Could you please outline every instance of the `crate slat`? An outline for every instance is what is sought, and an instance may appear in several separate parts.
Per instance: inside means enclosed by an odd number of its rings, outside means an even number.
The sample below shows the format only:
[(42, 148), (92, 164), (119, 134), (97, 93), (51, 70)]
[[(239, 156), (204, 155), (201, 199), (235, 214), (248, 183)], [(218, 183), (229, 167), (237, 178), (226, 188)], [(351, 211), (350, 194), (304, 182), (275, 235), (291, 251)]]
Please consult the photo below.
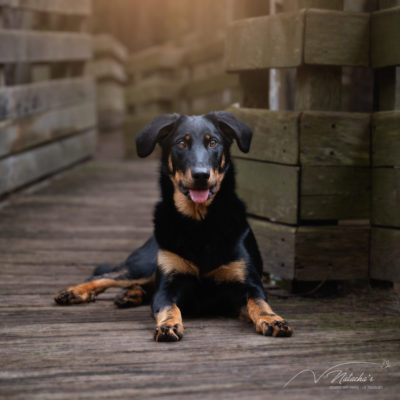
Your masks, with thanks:
[(373, 130), (372, 133), (372, 163), (374, 167), (400, 167), (400, 111), (396, 112), (384, 112), (374, 113), (372, 117)]
[(47, 145), (0, 160), (0, 175), (2, 178), (0, 181), (0, 195), (19, 188), (38, 179), (61, 170), (75, 163), (91, 156), (94, 152), (96, 140), (96, 132), (93, 130), (54, 142)]
[(48, 110), (73, 104), (95, 99), (95, 87), (93, 79), (86, 77), (74, 78), (62, 79), (9, 87), (0, 87), (0, 120), (20, 118), (24, 117)]
[(0, 157), (24, 150), (46, 142), (57, 140), (63, 137), (95, 127), (96, 123), (96, 106), (94, 102), (87, 102), (85, 103), (71, 105), (64, 108), (54, 109), (25, 118), (14, 121), (4, 121), (0, 123)]
[(57, 13), (71, 15), (76, 15), (89, 16), (91, 13), (91, 0), (0, 0), (0, 7), (4, 6), (21, 9), (25, 9), (42, 12)]
[(372, 184), (373, 188), (372, 203), (372, 220), (373, 224), (383, 226), (400, 227), (400, 168), (372, 168)]
[(292, 13), (285, 13), (243, 20), (234, 23), (229, 29), (226, 47), (226, 66), (229, 71), (237, 71), (254, 70), (264, 68), (273, 68), (296, 67), (303, 65), (360, 66), (369, 66), (369, 14), (325, 10), (307, 9)]
[(93, 50), (97, 58), (98, 57), (110, 57), (110, 56), (123, 63), (125, 63), (128, 57), (128, 52), (126, 48), (117, 40), (112, 36), (108, 34), (98, 34), (93, 37)]
[(398, 44), (400, 41), (400, 7), (397, 7), (372, 13), (371, 18), (371, 63), (373, 68), (380, 68), (388, 66), (400, 65), (400, 47)]
[(378, 228), (373, 226), (371, 234), (371, 259), (370, 274), (371, 278), (382, 280), (386, 280), (399, 283), (400, 281), (400, 229)]
[(286, 279), (296, 279), (306, 281), (359, 279), (368, 279), (368, 271), (369, 227), (365, 226), (356, 227), (350, 226), (306, 226), (292, 227), (278, 224), (255, 218), (248, 219), (259, 243), (264, 263), (264, 271), (271, 273)]
[(113, 80), (122, 84), (126, 83), (127, 77), (124, 66), (119, 62), (111, 58), (99, 58), (89, 62), (86, 66), (85, 71), (87, 74), (93, 76), (97, 81), (106, 80)]
[(81, 33), (46, 32), (9, 30), (0, 30), (0, 63), (33, 62), (53, 62), (87, 60), (92, 57), (92, 41), (90, 35)]
[(183, 96), (184, 96), (190, 99), (192, 98), (199, 97), (210, 94), (220, 91), (221, 92), (226, 89), (238, 87), (239, 83), (238, 77), (234, 75), (229, 75), (223, 72), (219, 73), (221, 74), (211, 75), (202, 79), (192, 81), (186, 85), (183, 91)]

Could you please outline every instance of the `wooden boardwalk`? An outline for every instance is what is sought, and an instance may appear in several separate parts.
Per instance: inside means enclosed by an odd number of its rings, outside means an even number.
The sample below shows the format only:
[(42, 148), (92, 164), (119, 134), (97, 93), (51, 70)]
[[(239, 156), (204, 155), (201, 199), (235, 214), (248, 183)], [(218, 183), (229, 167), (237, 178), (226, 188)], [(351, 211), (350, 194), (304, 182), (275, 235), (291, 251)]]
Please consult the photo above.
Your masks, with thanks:
[[(180, 343), (155, 343), (152, 338), (154, 324), (148, 306), (123, 310), (115, 309), (112, 300), (117, 292), (111, 291), (99, 297), (95, 303), (79, 306), (61, 307), (54, 305), (52, 296), (58, 289), (81, 281), (90, 274), (94, 266), (100, 263), (118, 263), (151, 234), (152, 206), (157, 199), (157, 165), (153, 162), (127, 162), (97, 161), (82, 166), (57, 178), (37, 192), (18, 195), (0, 213), (0, 399), (140, 399), (145, 398), (170, 399), (297, 399), (350, 397), (355, 398), (396, 399), (400, 389), (400, 298), (395, 292), (366, 289), (351, 292), (340, 298), (314, 299), (291, 296), (270, 295), (272, 306), (292, 323), (296, 334), (291, 338), (267, 338), (256, 334), (253, 327), (241, 321), (229, 319), (185, 319), (185, 338)], [(353, 363), (334, 368), (361, 380), (368, 376), (369, 382), (332, 381), (336, 374), (319, 376), (339, 363)], [(286, 383), (304, 368), (315, 371), (317, 383), (310, 372), (304, 372), (285, 387)]]

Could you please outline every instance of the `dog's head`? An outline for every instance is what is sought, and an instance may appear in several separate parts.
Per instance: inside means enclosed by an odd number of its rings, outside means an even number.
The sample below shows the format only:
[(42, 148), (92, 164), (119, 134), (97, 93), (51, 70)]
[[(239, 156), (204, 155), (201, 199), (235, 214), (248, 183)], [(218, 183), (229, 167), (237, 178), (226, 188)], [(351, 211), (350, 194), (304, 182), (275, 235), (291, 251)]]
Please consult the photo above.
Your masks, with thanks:
[(233, 114), (229, 112), (220, 111), (206, 114), (202, 116), (187, 116), (176, 114), (167, 114), (156, 117), (136, 137), (137, 152), (140, 157), (145, 157), (152, 153), (158, 142), (162, 149), (162, 160), (168, 167), (169, 173), (175, 189), (174, 198), (175, 203), (180, 211), (185, 210), (184, 214), (188, 214), (187, 209), (193, 205), (202, 205), (207, 207), (211, 202), (221, 186), (229, 160), (229, 150), (233, 140), (236, 140), (241, 151), (248, 152), (252, 135), (251, 129), (243, 122), (235, 118)]

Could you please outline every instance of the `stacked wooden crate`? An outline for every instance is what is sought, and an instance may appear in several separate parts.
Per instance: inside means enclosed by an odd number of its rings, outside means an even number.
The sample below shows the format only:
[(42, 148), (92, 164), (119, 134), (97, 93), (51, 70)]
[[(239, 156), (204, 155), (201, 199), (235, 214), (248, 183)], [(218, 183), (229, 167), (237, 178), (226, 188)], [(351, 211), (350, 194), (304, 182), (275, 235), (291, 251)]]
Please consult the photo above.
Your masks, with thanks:
[[(376, 106), (379, 111), (373, 114), (372, 129), (372, 228), (371, 251), (371, 277), (377, 279), (400, 283), (400, 45), (400, 3), (397, 7), (372, 13), (371, 20), (371, 65), (376, 69), (377, 93)], [(385, 4), (391, 6), (394, 2), (381, 2), (382, 9)]]
[(225, 70), (224, 60), (225, 32), (221, 31), (212, 35), (194, 35), (191, 39), (187, 41), (184, 47), (184, 56), (182, 65), (183, 75), (185, 79), (185, 83), (181, 98), (179, 109), (183, 112), (190, 114), (202, 114), (210, 111), (223, 109), (239, 100), (239, 83), (237, 75), (227, 74)]
[(125, 87), (127, 80), (127, 75), (125, 71), (125, 65), (127, 58), (127, 50), (119, 41), (109, 34), (98, 34), (93, 37), (93, 43), (94, 59), (87, 66), (87, 74), (95, 77), (97, 83), (96, 87), (97, 93), (97, 107), (99, 126), (100, 130), (108, 130), (121, 127), (125, 120), (126, 111), (125, 94)]
[(155, 46), (133, 54), (128, 59), (127, 65), (128, 79), (129, 79), (126, 94), (126, 98), (128, 110), (125, 132), (127, 157), (133, 157), (135, 154), (135, 138), (137, 133), (155, 116), (162, 113), (170, 113), (175, 111), (177, 107), (177, 100), (180, 94), (182, 85), (178, 72), (182, 57), (181, 50), (171, 45), (165, 45), (161, 46)]
[(94, 151), (96, 135), (95, 95), (93, 80), (83, 76), (85, 62), (92, 57), (91, 37), (85, 32), (86, 22), (91, 13), (90, 0), (0, 0), (0, 195), (8, 193), (90, 157)]
[[(313, 281), (359, 279), (368, 278), (368, 265), (370, 201), (370, 114), (345, 112), (342, 108), (341, 94), (342, 84), (342, 67), (369, 67), (369, 14), (320, 9), (299, 9), (294, 11), (238, 21), (229, 28), (226, 52), (227, 71), (239, 73), (242, 91), (241, 108), (231, 110), (254, 129), (254, 139), (250, 153), (246, 155), (234, 150), (238, 172), (238, 191), (247, 204), (251, 222), (263, 253), (265, 271), (290, 280)], [(271, 68), (296, 68), (295, 111), (268, 111), (268, 94), (269, 72)], [(332, 8), (341, 8), (343, 3), (337, 1), (328, 3)]]

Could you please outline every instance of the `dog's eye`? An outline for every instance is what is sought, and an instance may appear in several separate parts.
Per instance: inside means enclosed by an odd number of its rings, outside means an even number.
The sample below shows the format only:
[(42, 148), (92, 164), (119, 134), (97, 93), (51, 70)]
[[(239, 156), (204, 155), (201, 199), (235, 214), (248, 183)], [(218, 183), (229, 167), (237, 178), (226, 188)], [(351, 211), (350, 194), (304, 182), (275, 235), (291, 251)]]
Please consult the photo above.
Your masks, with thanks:
[(177, 143), (180, 148), (186, 148), (187, 145), (185, 140), (179, 140)]
[(218, 142), (214, 139), (211, 139), (209, 142), (209, 146), (211, 147), (215, 147), (217, 143)]

